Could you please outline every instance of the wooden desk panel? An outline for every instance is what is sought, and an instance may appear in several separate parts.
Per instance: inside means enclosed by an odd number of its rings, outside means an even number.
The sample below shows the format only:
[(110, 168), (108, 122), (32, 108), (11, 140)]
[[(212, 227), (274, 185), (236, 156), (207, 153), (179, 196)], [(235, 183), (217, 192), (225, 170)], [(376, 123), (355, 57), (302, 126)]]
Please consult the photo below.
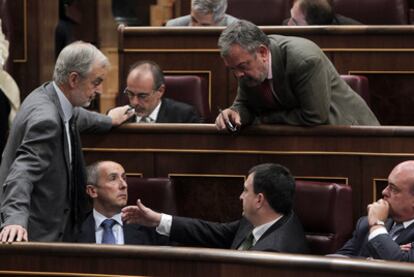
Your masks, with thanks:
[[(236, 136), (216, 131), (215, 126), (208, 124), (129, 124), (103, 135), (83, 135), (82, 139), (84, 152), (87, 163), (97, 160), (108, 159), (120, 162), (128, 173), (141, 174), (145, 177), (171, 177), (183, 184), (194, 184), (194, 193), (201, 189), (200, 177), (216, 184), (222, 185), (223, 189), (237, 201), (242, 188), (243, 178), (251, 167), (260, 163), (269, 162), (279, 163), (288, 167), (296, 177), (306, 180), (328, 180), (351, 185), (353, 190), (353, 211), (354, 219), (366, 214), (366, 205), (372, 202), (380, 194), (383, 184), (374, 180), (386, 179), (392, 168), (399, 162), (414, 158), (414, 127), (371, 127), (321, 126), (312, 128), (264, 125), (246, 128), (240, 135)], [(209, 202), (199, 200), (199, 211), (191, 210), (191, 216), (201, 215), (203, 209), (208, 209)], [(240, 183), (240, 190), (233, 188), (238, 179)], [(234, 215), (238, 211), (222, 211)], [(229, 182), (234, 185), (230, 187), (225, 187)], [(216, 220), (221, 218), (218, 214)]]
[(275, 276), (285, 277), (302, 276), (339, 276), (414, 276), (414, 266), (408, 263), (332, 258), (317, 256), (285, 254), (250, 251), (224, 250), (201, 248), (134, 246), (114, 246), (87, 244), (42, 243), (16, 243), (0, 245), (0, 276), (112, 276), (186, 276), (197, 277), (224, 276), (228, 277)]
[[(411, 91), (414, 86), (414, 35), (414, 26), (363, 26), (293, 27), (273, 26), (261, 28), (268, 34), (276, 34), (305, 37), (317, 43), (332, 61), (340, 74), (359, 74), (367, 76), (370, 82), (370, 89), (372, 108), (382, 124), (387, 125), (413, 125), (414, 110), (410, 108), (414, 105), (414, 98)], [(236, 94), (237, 82), (230, 72), (226, 69), (219, 55), (217, 40), (224, 27), (197, 28), (135, 27), (119, 28), (120, 42), (119, 46), (120, 56), (120, 87), (124, 87), (128, 68), (135, 61), (141, 59), (153, 59), (167, 72), (183, 72), (188, 73), (204, 70), (211, 72), (211, 93), (213, 118), (217, 115), (216, 106), (227, 107), (232, 103)]]

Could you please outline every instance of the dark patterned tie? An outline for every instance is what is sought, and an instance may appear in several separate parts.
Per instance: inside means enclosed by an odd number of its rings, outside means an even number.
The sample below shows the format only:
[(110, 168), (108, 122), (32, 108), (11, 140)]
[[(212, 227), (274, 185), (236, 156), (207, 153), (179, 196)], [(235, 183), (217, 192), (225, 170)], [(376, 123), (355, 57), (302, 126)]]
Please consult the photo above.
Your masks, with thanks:
[(70, 185), (70, 196), (72, 216), (72, 221), (74, 225), (79, 228), (83, 220), (88, 207), (87, 204), (88, 202), (85, 191), (85, 184), (86, 180), (85, 167), (81, 145), (79, 132), (76, 123), (76, 118), (74, 115), (69, 122), (70, 129), (72, 160), (71, 168), (72, 176), (72, 181)]
[(276, 99), (272, 88), (272, 83), (271, 85), (272, 80), (268, 79), (266, 79), (257, 87), (258, 89), (258, 93), (261, 100), (265, 107), (271, 109), (276, 109), (280, 106)]
[(394, 224), (394, 225), (390, 230), (389, 234), (394, 241), (405, 228), (403, 224), (404, 223), (396, 223), (398, 224)]
[(151, 123), (151, 118), (146, 116), (143, 116), (139, 121), (139, 123)]
[(105, 219), (101, 224), (101, 225), (103, 229), (102, 244), (114, 244), (116, 243), (114, 234), (112, 228), (116, 223), (117, 222), (113, 219)]
[(254, 237), (252, 231), (245, 239), (241, 244), (238, 249), (239, 250), (248, 250), (252, 248), (253, 244)]

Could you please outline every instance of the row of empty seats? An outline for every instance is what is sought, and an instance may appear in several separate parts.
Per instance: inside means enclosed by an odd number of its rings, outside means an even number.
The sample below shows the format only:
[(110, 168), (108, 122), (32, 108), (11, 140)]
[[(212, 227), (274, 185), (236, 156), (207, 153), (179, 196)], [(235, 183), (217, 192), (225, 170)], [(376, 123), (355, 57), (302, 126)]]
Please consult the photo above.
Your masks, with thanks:
[[(207, 81), (203, 77), (196, 75), (166, 75), (165, 80), (166, 90), (164, 96), (170, 98), (189, 104), (195, 107), (206, 123), (214, 122), (212, 117), (211, 119), (211, 111), (209, 103), (209, 91)], [(347, 82), (349, 86), (363, 98), (367, 103), (369, 107), (370, 104), (370, 98), (368, 80), (365, 76), (355, 75), (341, 75), (341, 78)], [(117, 104), (123, 105), (127, 104), (129, 99), (124, 95), (121, 94)]]
[[(333, 4), (335, 8), (336, 13), (352, 18), (366, 25), (396, 25), (413, 24), (413, 9), (410, 9), (409, 0), (333, 0)], [(249, 20), (253, 22), (257, 25), (281, 25), (283, 20), (290, 17), (290, 9), (292, 5), (292, 0), (228, 0), (228, 13), (236, 17)]]
[[(312, 254), (316, 254), (320, 255), (332, 253), (342, 246), (346, 240), (350, 237), (353, 229), (352, 221), (352, 191), (350, 185), (341, 185), (334, 183), (328, 183), (304, 181), (296, 181), (296, 192), (294, 209), (303, 225)], [(148, 207), (161, 212), (176, 215), (183, 215), (178, 213), (180, 202), (180, 196), (175, 193), (176, 189), (173, 180), (169, 178), (150, 178), (128, 177), (128, 204), (134, 205), (139, 197)], [(210, 205), (215, 206), (214, 201), (225, 201), (222, 199), (211, 199)], [(196, 199), (191, 199), (196, 203), (202, 203)], [(199, 207), (200, 211), (210, 207)], [(225, 197), (238, 197), (238, 195), (231, 195)], [(233, 211), (221, 211), (224, 213), (230, 213)]]

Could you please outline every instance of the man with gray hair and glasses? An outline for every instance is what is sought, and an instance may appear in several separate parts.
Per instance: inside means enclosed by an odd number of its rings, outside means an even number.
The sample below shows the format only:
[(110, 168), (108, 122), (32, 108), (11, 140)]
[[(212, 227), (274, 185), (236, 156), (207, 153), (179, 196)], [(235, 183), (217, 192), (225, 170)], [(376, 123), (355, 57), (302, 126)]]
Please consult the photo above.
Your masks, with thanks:
[(135, 63), (131, 66), (127, 79), (127, 86), (124, 91), (128, 98), (130, 107), (134, 114), (127, 122), (148, 123), (199, 123), (203, 121), (194, 107), (186, 103), (180, 102), (163, 96), (166, 89), (164, 74), (160, 68), (155, 62), (148, 60), (143, 60)]
[(5, 149), (0, 169), (0, 242), (27, 241), (73, 241), (82, 221), (88, 204), (85, 192), (85, 170), (79, 135), (79, 131), (107, 131), (128, 119), (132, 114), (126, 113), (127, 107), (112, 110), (107, 116), (85, 110), (81, 107), (87, 107), (97, 94), (102, 93), (102, 84), (109, 70), (109, 61), (102, 52), (89, 43), (75, 42), (64, 48), (57, 59), (52, 82), (45, 83), (33, 91), (25, 100), (15, 118)]
[(303, 38), (277, 35), (267, 35), (252, 23), (244, 20), (239, 20), (226, 28), (220, 36), (218, 44), (225, 64), (233, 73), (238, 80), (238, 92), (232, 106), (220, 113), (216, 120), (216, 126), (220, 130), (232, 125), (240, 126), (255, 123), (302, 125), (308, 126), (325, 124), (338, 125), (379, 125), (378, 121), (363, 99), (342, 80), (332, 63), (319, 47), (311, 41)]
[(227, 0), (191, 0), (191, 14), (173, 19), (167, 21), (166, 26), (170, 27), (173, 26), (226, 26), (238, 20), (234, 17), (225, 13), (227, 8)]

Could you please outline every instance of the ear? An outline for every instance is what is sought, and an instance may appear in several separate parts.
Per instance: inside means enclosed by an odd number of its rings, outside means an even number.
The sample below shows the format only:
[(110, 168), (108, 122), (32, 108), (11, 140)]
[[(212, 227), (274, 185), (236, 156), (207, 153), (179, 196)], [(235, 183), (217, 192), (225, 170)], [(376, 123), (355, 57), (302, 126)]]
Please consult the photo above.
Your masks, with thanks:
[(256, 207), (258, 208), (260, 208), (264, 205), (265, 201), (266, 201), (263, 193), (258, 193), (256, 197)]
[(262, 61), (267, 61), (269, 57), (269, 50), (265, 45), (261, 44), (258, 49), (258, 53), (260, 58), (264, 60)]
[(160, 95), (160, 99), (162, 97), (165, 91), (165, 84), (162, 84), (159, 89), (158, 92)]
[(71, 72), (69, 75), (68, 80), (68, 84), (69, 84), (71, 88), (73, 88), (78, 84), (80, 77), (78, 73), (76, 72)]
[(95, 186), (91, 185), (87, 185), (86, 188), (86, 192), (92, 199), (93, 197), (93, 199), (98, 197), (97, 188)]

